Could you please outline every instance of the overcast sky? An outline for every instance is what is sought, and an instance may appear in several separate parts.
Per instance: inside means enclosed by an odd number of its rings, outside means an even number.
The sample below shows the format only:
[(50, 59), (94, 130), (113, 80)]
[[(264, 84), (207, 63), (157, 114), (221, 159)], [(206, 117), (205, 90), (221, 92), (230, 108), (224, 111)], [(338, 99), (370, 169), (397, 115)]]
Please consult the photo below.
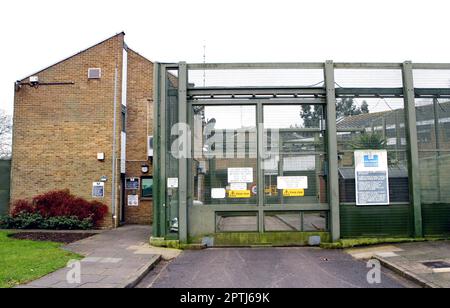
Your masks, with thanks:
[(285, 62), (290, 61), (305, 62), (332, 59), (336, 61), (383, 61), (450, 62), (448, 35), (450, 5), (448, 0), (408, 1), (379, 0), (375, 1), (353, 0), (275, 1), (255, 0), (202, 0), (196, 1), (176, 0), (166, 1), (138, 0), (116, 1), (85, 0), (71, 1), (42, 0), (36, 1), (25, 0), (17, 1), (0, 1), (0, 26), (2, 30), (2, 44), (0, 62), (0, 107), (12, 113), (13, 97), (13, 82), (52, 64), (121, 31), (125, 31), (128, 45), (150, 59), (163, 62), (175, 62), (180, 61), (203, 62), (203, 45), (207, 44), (207, 62)]

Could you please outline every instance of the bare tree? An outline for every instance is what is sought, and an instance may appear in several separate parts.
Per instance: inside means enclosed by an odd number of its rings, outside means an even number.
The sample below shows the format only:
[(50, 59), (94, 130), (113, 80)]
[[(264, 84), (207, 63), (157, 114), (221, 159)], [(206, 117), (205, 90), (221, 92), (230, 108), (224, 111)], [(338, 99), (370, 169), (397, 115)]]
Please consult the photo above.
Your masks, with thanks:
[(12, 120), (11, 116), (7, 114), (4, 110), (0, 110), (0, 159), (7, 159), (11, 158), (12, 135)]

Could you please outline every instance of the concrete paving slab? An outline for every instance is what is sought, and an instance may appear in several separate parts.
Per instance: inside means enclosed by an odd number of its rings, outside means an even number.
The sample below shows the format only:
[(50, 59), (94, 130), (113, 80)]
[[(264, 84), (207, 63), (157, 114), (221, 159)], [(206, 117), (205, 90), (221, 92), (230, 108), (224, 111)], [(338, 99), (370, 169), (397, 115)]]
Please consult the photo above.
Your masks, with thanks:
[(391, 253), (398, 252), (402, 251), (402, 249), (396, 246), (390, 245), (387, 245), (383, 246), (376, 246), (361, 248), (353, 248), (345, 250), (345, 252), (346, 252), (356, 259), (362, 260), (371, 259), (376, 255), (382, 253)]
[(425, 262), (440, 261), (448, 261), (450, 258), (450, 241), (442, 241), (438, 242), (413, 243), (395, 245), (403, 250), (395, 253), (399, 256), (391, 259), (380, 255), (375, 256), (383, 265), (391, 269), (413, 281), (425, 287), (432, 288), (450, 288), (450, 269), (435, 269), (424, 265)]
[[(19, 287), (42, 288), (127, 288), (132, 287), (137, 284), (160, 259), (160, 255), (153, 252), (148, 244), (145, 244), (149, 239), (151, 235), (151, 228), (147, 226), (127, 226), (115, 230), (107, 231), (86, 239), (68, 245), (63, 248), (78, 254), (84, 255), (86, 258), (82, 260), (73, 267), (64, 268), (40, 279)], [(72, 284), (67, 279), (68, 276), (72, 278), (80, 278), (79, 283)]]

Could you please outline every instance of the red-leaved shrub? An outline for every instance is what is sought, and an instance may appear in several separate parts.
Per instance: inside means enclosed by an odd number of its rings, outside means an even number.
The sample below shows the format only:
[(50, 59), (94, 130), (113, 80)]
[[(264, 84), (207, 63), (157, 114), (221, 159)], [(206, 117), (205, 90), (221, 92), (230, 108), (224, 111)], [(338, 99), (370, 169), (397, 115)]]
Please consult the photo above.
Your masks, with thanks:
[(20, 200), (15, 203), (12, 213), (13, 217), (21, 213), (39, 213), (43, 218), (56, 217), (76, 217), (80, 220), (90, 218), (95, 226), (98, 227), (107, 213), (109, 208), (103, 203), (96, 201), (90, 202), (84, 199), (72, 195), (69, 190), (63, 190), (61, 191), (53, 191), (34, 197), (31, 204), (24, 200)]
[(36, 213), (36, 209), (29, 201), (25, 200), (16, 200), (18, 201), (14, 202), (13, 207), (11, 212), (11, 216), (13, 217), (17, 217), (19, 215), (23, 213), (28, 213), (32, 214)]

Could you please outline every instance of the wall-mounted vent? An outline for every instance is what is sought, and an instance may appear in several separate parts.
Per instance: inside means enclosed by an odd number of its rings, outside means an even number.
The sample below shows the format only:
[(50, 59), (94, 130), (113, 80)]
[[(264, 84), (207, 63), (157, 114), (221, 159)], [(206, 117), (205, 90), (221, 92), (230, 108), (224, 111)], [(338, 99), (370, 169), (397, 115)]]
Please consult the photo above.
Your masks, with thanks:
[(101, 79), (101, 69), (99, 68), (89, 68), (88, 71), (88, 79)]

